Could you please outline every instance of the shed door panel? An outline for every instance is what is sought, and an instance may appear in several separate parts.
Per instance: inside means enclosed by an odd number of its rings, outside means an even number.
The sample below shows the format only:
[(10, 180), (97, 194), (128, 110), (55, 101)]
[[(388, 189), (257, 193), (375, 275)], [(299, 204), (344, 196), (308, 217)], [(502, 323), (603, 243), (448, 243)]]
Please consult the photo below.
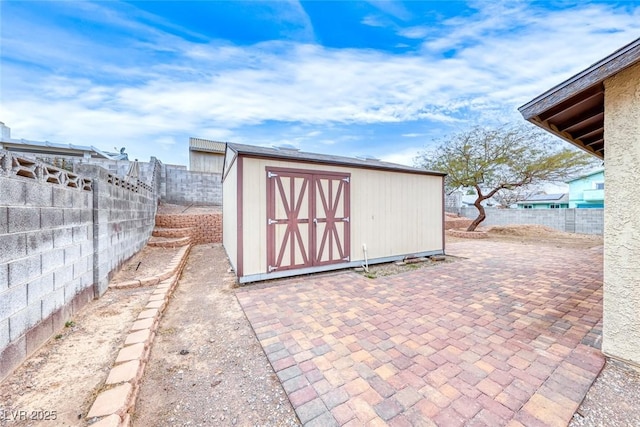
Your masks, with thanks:
[(314, 265), (322, 265), (349, 261), (349, 200), (349, 176), (317, 175), (313, 177), (315, 185), (314, 221), (316, 230), (313, 236), (315, 240)]
[(339, 175), (275, 169), (267, 168), (267, 252), (268, 272), (278, 271), (345, 262), (349, 261), (350, 242), (349, 211), (350, 191), (349, 174)]
[(311, 175), (289, 174), (281, 173), (273, 174), (268, 180), (267, 196), (268, 200), (267, 213), (268, 264), (271, 271), (275, 268), (283, 270), (307, 267), (312, 266), (312, 260), (309, 254), (311, 235), (310, 205), (311, 199), (309, 195), (311, 191)]

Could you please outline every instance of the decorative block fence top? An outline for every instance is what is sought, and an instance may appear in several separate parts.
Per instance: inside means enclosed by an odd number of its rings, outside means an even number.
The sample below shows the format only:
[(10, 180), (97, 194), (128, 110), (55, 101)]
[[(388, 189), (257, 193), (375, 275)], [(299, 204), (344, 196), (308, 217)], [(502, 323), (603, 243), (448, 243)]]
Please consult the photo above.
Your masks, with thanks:
[[(93, 180), (70, 171), (53, 166), (38, 160), (18, 155), (4, 150), (0, 150), (0, 176), (13, 177), (19, 177), (36, 180), (40, 182), (58, 185), (70, 188), (74, 188), (84, 191), (93, 191)], [(109, 184), (137, 193), (142, 189), (152, 193), (154, 192), (154, 187), (135, 178), (127, 179), (104, 171), (98, 175), (102, 178)], [(154, 163), (154, 178), (155, 180), (156, 170), (158, 166)]]

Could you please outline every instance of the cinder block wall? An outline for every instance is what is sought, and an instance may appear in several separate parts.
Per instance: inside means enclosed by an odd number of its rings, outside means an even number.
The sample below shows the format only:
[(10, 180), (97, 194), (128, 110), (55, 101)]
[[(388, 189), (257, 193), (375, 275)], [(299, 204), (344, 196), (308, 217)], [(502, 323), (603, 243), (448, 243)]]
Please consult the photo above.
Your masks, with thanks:
[(156, 226), (164, 228), (191, 228), (190, 235), (194, 244), (209, 243), (222, 243), (222, 213), (213, 213), (211, 214), (158, 214), (156, 217)]
[(164, 181), (166, 186), (162, 195), (163, 202), (185, 205), (193, 204), (196, 205), (211, 205), (222, 206), (222, 183), (221, 174), (204, 172), (195, 172), (186, 170), (185, 166), (167, 165), (163, 165), (164, 173)]
[(50, 337), (56, 331), (63, 327), (65, 321), (94, 296), (93, 285), (93, 201), (91, 190), (70, 187), (67, 174), (51, 168), (47, 171), (41, 169), (33, 162), (13, 162), (12, 157), (0, 150), (0, 201), (0, 379), (4, 378), (9, 372)]
[[(486, 220), (480, 225), (485, 226), (521, 224), (531, 224), (547, 226), (562, 231), (586, 234), (603, 234), (604, 209), (504, 209), (486, 208)], [(462, 207), (460, 210), (460, 215), (473, 219), (479, 214), (475, 207)]]
[(93, 178), (93, 201), (95, 208), (93, 212), (94, 218), (93, 230), (94, 236), (94, 280), (97, 296), (101, 296), (107, 289), (109, 280), (115, 271), (128, 259), (143, 248), (151, 235), (154, 225), (157, 206), (157, 197), (152, 188), (142, 185), (134, 186), (98, 167), (91, 165), (83, 165), (78, 169), (84, 174)]
[(0, 151), (0, 381), (58, 330), (89, 301), (105, 292), (109, 275), (127, 259), (143, 247), (151, 234), (157, 203), (157, 197), (151, 187), (134, 185), (122, 181), (95, 166), (85, 166), (90, 173), (82, 176), (45, 165), (36, 161)]

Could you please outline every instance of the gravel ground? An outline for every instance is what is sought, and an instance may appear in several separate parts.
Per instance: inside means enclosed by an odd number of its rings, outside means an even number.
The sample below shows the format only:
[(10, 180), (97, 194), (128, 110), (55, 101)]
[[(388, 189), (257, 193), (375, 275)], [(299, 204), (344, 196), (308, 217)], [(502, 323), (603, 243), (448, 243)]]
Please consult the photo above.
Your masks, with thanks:
[(599, 427), (603, 426), (628, 427), (640, 427), (640, 407), (639, 403), (640, 391), (640, 371), (633, 368), (628, 365), (609, 359), (604, 368), (594, 383), (569, 425), (571, 427)]
[(236, 299), (233, 287), (234, 282), (222, 245), (207, 244), (193, 247), (177, 288), (160, 323), (139, 394), (133, 426), (298, 426), (299, 422), (252, 329)]

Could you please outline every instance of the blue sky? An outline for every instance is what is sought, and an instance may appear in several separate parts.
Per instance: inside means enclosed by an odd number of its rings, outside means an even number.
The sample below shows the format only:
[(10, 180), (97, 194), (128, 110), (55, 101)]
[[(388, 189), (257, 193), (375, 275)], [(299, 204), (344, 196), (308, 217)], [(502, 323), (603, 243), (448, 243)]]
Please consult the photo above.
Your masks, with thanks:
[(12, 138), (90, 145), (109, 151), (124, 146), (131, 157), (147, 160), (154, 155), (166, 163), (188, 164), (188, 137), (270, 146), (290, 143), (306, 151), (352, 156), (369, 155), (409, 165), (419, 150), (441, 137), (477, 124), (521, 123), (517, 107), (640, 36), (640, 1), (508, 1), (377, 1), (279, 2), (181, 1), (0, 1), (1, 39), (0, 120), (12, 129)]

